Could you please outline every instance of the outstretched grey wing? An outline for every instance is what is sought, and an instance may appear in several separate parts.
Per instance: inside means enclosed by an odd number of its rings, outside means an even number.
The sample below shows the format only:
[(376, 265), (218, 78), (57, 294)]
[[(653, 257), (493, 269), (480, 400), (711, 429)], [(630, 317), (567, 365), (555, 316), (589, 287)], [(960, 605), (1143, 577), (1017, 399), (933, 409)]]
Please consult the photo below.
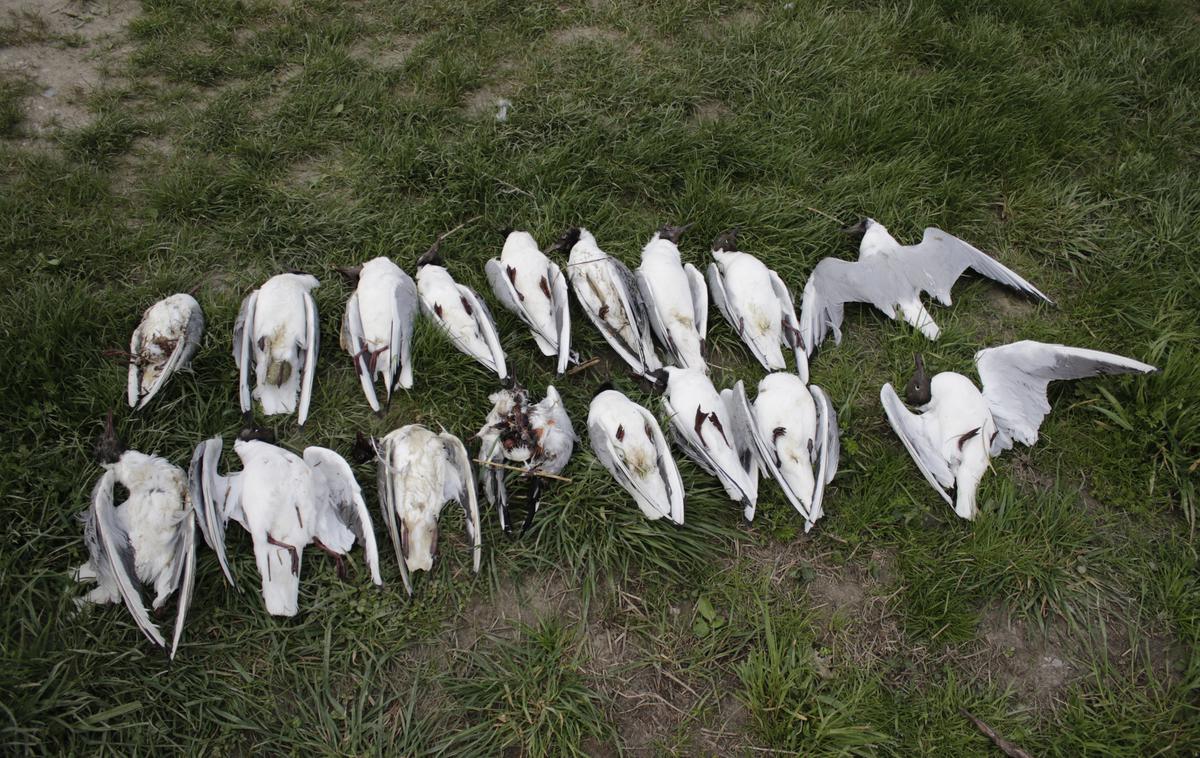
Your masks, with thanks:
[(905, 274), (915, 286), (937, 298), (944, 306), (951, 303), (950, 293), (953, 286), (967, 268), (1029, 296), (1053, 304), (1048, 297), (1026, 280), (999, 262), (968, 243), (937, 228), (931, 227), (925, 229), (922, 241), (916, 245), (902, 248)]
[(990, 455), (995, 455), (1012, 447), (1015, 440), (1029, 446), (1036, 442), (1040, 425), (1050, 409), (1046, 391), (1050, 381), (1076, 379), (1110, 374), (1149, 373), (1156, 371), (1155, 367), (1127, 357), (1105, 352), (1026, 340), (976, 352), (975, 360), (983, 387), (983, 393), (997, 426), (997, 437), (992, 441)]
[(802, 297), (799, 331), (804, 348), (810, 357), (831, 330), (836, 344), (841, 342), (840, 327), (843, 319), (845, 302), (869, 302), (890, 317), (894, 317), (896, 303), (899, 295), (908, 287), (907, 283), (896, 281), (895, 273), (877, 257), (853, 262), (832, 258), (825, 258), (818, 263), (807, 280)]

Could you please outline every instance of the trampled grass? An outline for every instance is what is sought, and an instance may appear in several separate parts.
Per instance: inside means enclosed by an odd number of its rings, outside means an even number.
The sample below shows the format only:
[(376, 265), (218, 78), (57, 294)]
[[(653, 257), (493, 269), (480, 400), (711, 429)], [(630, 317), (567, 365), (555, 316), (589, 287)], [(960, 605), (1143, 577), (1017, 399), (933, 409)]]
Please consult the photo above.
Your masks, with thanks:
[[(87, 119), (48, 133), (31, 128), (40, 88), (24, 71), (0, 72), (0, 268), (10, 285), (0, 305), (0, 422), (5, 430), (0, 563), (0, 727), (8, 751), (426, 753), (983, 753), (990, 746), (958, 710), (963, 707), (1036, 755), (1200, 753), (1200, 599), (1195, 536), (1200, 429), (1199, 121), (1200, 27), (1189, 3), (1148, 0), (633, 3), (143, 0), (114, 44), (95, 51), (108, 72), (80, 97)], [(415, 337), (416, 387), (373, 416), (336, 341), (348, 288), (333, 269), (387, 254), (408, 270), (437, 235), (477, 216), (442, 246), (452, 274), (489, 296), (482, 263), (499, 252), (501, 228), (527, 228), (546, 244), (573, 223), (588, 226), (605, 249), (630, 264), (658, 224), (694, 220), (683, 256), (700, 265), (715, 234), (739, 224), (745, 247), (779, 271), (796, 294), (820, 257), (853, 257), (837, 227), (870, 214), (907, 242), (935, 224), (997, 255), (1057, 300), (1038, 307), (973, 278), (954, 289), (954, 307), (932, 309), (945, 333), (935, 345), (867, 308), (848, 308), (842, 345), (826, 344), (811, 366), (842, 420), (843, 461), (819, 526), (809, 535), (781, 495), (767, 486), (752, 526), (697, 467), (679, 457), (689, 495), (685, 528), (646, 522), (583, 444), (524, 540), (507, 540), (486, 512), (483, 573), (473, 577), (460, 515), (447, 508), (439, 559), (408, 600), (389, 551), (379, 591), (354, 560), (347, 583), (317, 554), (306, 561), (298, 619), (268, 618), (256, 593), (227, 589), (211, 552), (201, 552), (196, 597), (181, 653), (172, 665), (148, 646), (120, 607), (75, 612), (70, 569), (85, 558), (78, 515), (99, 472), (90, 447), (111, 407), (130, 446), (185, 464), (198, 440), (239, 428), (230, 338), (240, 298), (272, 274), (294, 267), (317, 275), (323, 346), (310, 424), (276, 420), (282, 444), (349, 450), (357, 430), (378, 434), (416, 420), (469, 438), (483, 422), (495, 381), (423, 323)], [(916, 350), (933, 368), (971, 372), (976, 349), (1024, 337), (1108, 349), (1157, 364), (1160, 374), (1055, 387), (1038, 446), (1005, 454), (984, 481), (979, 522), (961, 523), (921, 478), (878, 408), (879, 386), (905, 382)], [(143, 309), (165, 295), (195, 288), (209, 324), (192, 373), (180, 374), (145, 413), (123, 409), (124, 367), (101, 353), (125, 345)], [(581, 433), (593, 389), (607, 378), (652, 409), (658, 402), (627, 376), (579, 312), (572, 341), (601, 365), (556, 382)], [(87, 45), (87, 29), (62, 31), (57, 9), (33, 10), (0, 23), (0, 42), (28, 58)], [(536, 391), (555, 379), (519, 321), (492, 303), (517, 376)], [(756, 383), (762, 372), (714, 308), (710, 316), (714, 377)], [(248, 540), (233, 529), (230, 550), (239, 577), (255, 575)], [(71, 13), (105, 13), (107, 5), (69, 3)]]

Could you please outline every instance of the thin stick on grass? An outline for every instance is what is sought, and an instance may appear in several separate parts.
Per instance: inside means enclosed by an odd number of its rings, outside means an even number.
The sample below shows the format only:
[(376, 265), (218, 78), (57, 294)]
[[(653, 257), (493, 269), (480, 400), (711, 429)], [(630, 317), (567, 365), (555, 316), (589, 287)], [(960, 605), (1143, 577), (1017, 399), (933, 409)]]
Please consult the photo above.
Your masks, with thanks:
[(520, 473), (526, 475), (538, 477), (568, 483), (572, 483), (572, 479), (568, 478), (534, 469), (535, 470), (525, 469), (494, 461), (489, 461), (481, 459), (473, 459), (476, 463), (494, 468), (498, 468)]
[(565, 372), (565, 376), (572, 376), (582, 372), (600, 363), (600, 357), (594, 357), (582, 363), (581, 363)]
[(1004, 753), (1011, 758), (1032, 758), (1031, 755), (1018, 746), (1002, 737), (989, 726), (964, 708), (959, 708), (960, 714), (968, 719)]

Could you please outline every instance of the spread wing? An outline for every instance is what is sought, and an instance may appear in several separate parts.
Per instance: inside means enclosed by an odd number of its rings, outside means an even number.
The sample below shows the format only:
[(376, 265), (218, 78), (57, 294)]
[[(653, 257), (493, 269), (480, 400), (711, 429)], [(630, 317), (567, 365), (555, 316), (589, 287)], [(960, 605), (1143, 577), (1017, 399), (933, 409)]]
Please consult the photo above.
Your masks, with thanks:
[(775, 295), (781, 306), (782, 318), (782, 328), (781, 332), (785, 343), (795, 351), (797, 373), (801, 380), (807, 384), (809, 376), (807, 354), (803, 338), (792, 297), (786, 285), (774, 270), (768, 270), (768, 275)]
[(836, 344), (841, 342), (840, 327), (843, 319), (845, 302), (868, 302), (890, 317), (894, 317), (894, 305), (908, 284), (897, 280), (890, 268), (878, 256), (853, 262), (828, 257), (820, 261), (808, 278), (803, 293), (799, 323), (800, 339), (808, 355), (812, 355), (831, 330)]
[(253, 367), (253, 352), (252, 347), (255, 312), (259, 292), (255, 290), (244, 299), (234, 326), (233, 353), (239, 372), (239, 400), (242, 413), (252, 410), (252, 399), (250, 383), (250, 373)]
[(348, 299), (343, 320), (341, 340), (342, 346), (351, 356), (354, 368), (372, 411), (378, 412), (380, 407), (374, 385), (374, 379), (369, 369), (368, 347), (365, 340), (357, 291)]
[(816, 465), (816, 474), (814, 478), (814, 490), (811, 511), (812, 517), (806, 524), (806, 531), (810, 529), (815, 521), (823, 515), (824, 487), (833, 480), (838, 468), (840, 457), (840, 441), (836, 413), (829, 398), (822, 388), (811, 384), (808, 389), (814, 401), (816, 409), (817, 426), (815, 438), (814, 461)]
[(328, 503), (334, 510), (339, 520), (349, 528), (363, 545), (365, 559), (371, 573), (372, 581), (377, 585), (382, 585), (379, 567), (379, 556), (371, 519), (359, 486), (348, 463), (337, 453), (327, 448), (316, 446), (311, 446), (304, 449), (303, 459), (310, 468), (320, 473), (325, 483)]
[(708, 292), (703, 275), (696, 267), (689, 263), (684, 265), (684, 271), (688, 279), (694, 311), (694, 322), (701, 340), (706, 340), (708, 315)]
[(1030, 341), (1020, 341), (1004, 346), (981, 350), (974, 356), (983, 387), (983, 394), (997, 426), (997, 435), (991, 446), (992, 456), (1012, 447), (1015, 440), (1029, 446), (1036, 442), (1040, 425), (1050, 409), (1046, 391), (1050, 381), (1076, 379), (1110, 374), (1147, 373), (1156, 371), (1155, 367), (1133, 359), (1105, 352)]
[(471, 469), (471, 462), (463, 443), (454, 435), (442, 431), (438, 436), (442, 442), (454, 476), (446, 478), (446, 499), (455, 499), (463, 509), (468, 537), (472, 541), (473, 557), (473, 570), (476, 574), (480, 571), (482, 554), (482, 531), (474, 478)]
[(217, 471), (223, 446), (220, 435), (199, 443), (195, 450), (188, 471), (189, 499), (205, 541), (217, 555), (219, 564), (229, 584), (237, 590), (237, 585), (232, 575), (225, 548), (226, 504), (230, 488), (228, 479), (219, 475)]
[(303, 370), (298, 415), (298, 425), (303, 426), (307, 418), (312, 392), (319, 350), (319, 325), (315, 300), (310, 291), (304, 291), (306, 349), (303, 358)]
[(915, 286), (933, 296), (945, 305), (951, 304), (950, 291), (965, 270), (969, 268), (981, 275), (1003, 284), (1028, 296), (1053, 304), (1049, 298), (1034, 286), (998, 261), (962, 240), (939, 229), (931, 227), (925, 229), (922, 241), (918, 245), (902, 247), (899, 260), (904, 264), (904, 273)]
[(928, 482), (952, 506), (953, 502), (946, 490), (954, 486), (954, 477), (947, 462), (940, 452), (937, 443), (928, 436), (923, 419), (906, 408), (889, 383), (881, 389), (880, 398), (889, 422), (893, 429)]
[(108, 579), (116, 586), (127, 608), (141, 631), (153, 642), (161, 647), (166, 647), (165, 641), (158, 629), (150, 619), (141, 597), (135, 566), (135, 555), (126, 532), (120, 524), (113, 501), (113, 493), (116, 477), (112, 471), (106, 471), (93, 489), (90, 508), (85, 520), (85, 539), (92, 554), (93, 564), (102, 581)]

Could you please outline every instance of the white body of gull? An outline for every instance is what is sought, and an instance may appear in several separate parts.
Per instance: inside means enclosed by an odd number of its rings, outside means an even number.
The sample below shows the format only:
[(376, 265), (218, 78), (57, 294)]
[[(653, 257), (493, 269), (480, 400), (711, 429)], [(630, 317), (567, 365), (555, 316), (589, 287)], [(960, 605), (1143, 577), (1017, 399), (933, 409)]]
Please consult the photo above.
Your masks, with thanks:
[(742, 504), (744, 516), (748, 522), (754, 518), (758, 489), (758, 465), (742, 426), (729, 408), (733, 395), (731, 389), (718, 394), (703, 369), (682, 369), (668, 367), (663, 370), (667, 376), (665, 392), (662, 399), (664, 410), (668, 416), (674, 437), (686, 454), (719, 480), (731, 499)]
[(188, 367), (199, 346), (205, 326), (203, 313), (197, 301), (189, 294), (181, 293), (172, 295), (150, 306), (144, 313), (142, 319), (131, 338), (127, 396), (129, 407), (137, 409), (145, 408), (178, 369)]
[(761, 469), (779, 484), (787, 499), (805, 519), (805, 531), (809, 530), (823, 515), (824, 488), (836, 474), (840, 452), (839, 435), (835, 411), (827, 395), (816, 385), (808, 386), (795, 374), (779, 372), (767, 375), (759, 384), (756, 398), (752, 406), (747, 400), (744, 387), (740, 381), (734, 386), (730, 409), (741, 418), (741, 423), (752, 441)]
[[(77, 582), (95, 582), (97, 586), (78, 602), (99, 604), (124, 602), (140, 630), (154, 643), (166, 649), (166, 642), (143, 604), (140, 588), (142, 584), (152, 585), (156, 594), (152, 606), (156, 611), (178, 589), (177, 608), (173, 638), (169, 649), (172, 659), (178, 647), (193, 594), (196, 544), (193, 513), (183, 470), (162, 458), (120, 448), (114, 433), (110, 416), (106, 433), (107, 454), (101, 453), (105, 472), (93, 488), (89, 510), (83, 515), (85, 540), (90, 559), (74, 572)], [(114, 488), (118, 483), (128, 491), (127, 499), (114, 506)]]
[(883, 225), (867, 218), (851, 231), (862, 234), (859, 257), (855, 262), (826, 258), (818, 263), (805, 285), (800, 318), (800, 330), (804, 344), (810, 356), (832, 329), (835, 341), (840, 343), (844, 304), (848, 302), (867, 302), (893, 320), (900, 318), (916, 328), (929, 339), (936, 340), (941, 331), (922, 303), (921, 294), (928, 293), (944, 306), (951, 305), (951, 288), (967, 268), (1045, 303), (1053, 303), (1046, 295), (1004, 265), (967, 243), (939, 229), (927, 228), (920, 244), (901, 246)]
[(708, 268), (708, 282), (717, 307), (763, 367), (771, 372), (787, 369), (781, 344), (794, 351), (797, 373), (803, 382), (808, 382), (808, 364), (791, 295), (786, 286), (776, 272), (766, 267), (758, 258), (738, 250), (735, 229), (718, 236), (712, 246), (713, 263)]
[(342, 559), (359, 539), (363, 543), (365, 559), (375, 585), (381, 585), (377, 548), (366, 504), (348, 463), (334, 451), (321, 447), (306, 447), (303, 457), (244, 432), (233, 446), (244, 467), (239, 473), (222, 477), (216, 472), (223, 444), (219, 437), (200, 443), (195, 452), (189, 474), (192, 497), (206, 541), (213, 548), (228, 579), (234, 581), (225, 553), (225, 528), (229, 519), (239, 522), (251, 535), (266, 609), (271, 615), (294, 616), (298, 611), (299, 580), (304, 548), (311, 543), (334, 556), (343, 574)]
[[(242, 412), (252, 411), (252, 400), (259, 400), (266, 415), (297, 413), (300, 426), (306, 422), (311, 399), (319, 346), (319, 325), (316, 304), (311, 292), (320, 285), (312, 275), (287, 273), (272, 277), (243, 301), (234, 329), (233, 355), (239, 370), (239, 399)], [(251, 371), (254, 375), (254, 386), (251, 390)]]
[(411, 389), (413, 382), (411, 346), (415, 318), (419, 310), (419, 301), (415, 282), (389, 258), (378, 257), (347, 273), (357, 277), (357, 288), (347, 301), (341, 335), (341, 345), (351, 356), (366, 398), (373, 411), (380, 411), (380, 405), (375, 386), (376, 379), (382, 379), (388, 400), (395, 388)]
[(677, 524), (684, 524), (684, 491), (679, 472), (658, 422), (650, 412), (614, 389), (606, 389), (596, 394), (591, 403), (587, 422), (591, 446), (597, 458), (627, 492), (632, 496), (645, 517), (650, 520), (667, 518)]
[(523, 231), (514, 231), (508, 234), (499, 259), (493, 258), (486, 263), (485, 270), (493, 291), (504, 306), (519, 317), (530, 329), (540, 351), (546, 356), (557, 357), (556, 371), (559, 375), (565, 371), (570, 357), (570, 322), (567, 283), (559, 267), (544, 255), (531, 235)]
[(599, 248), (593, 235), (586, 229), (570, 229), (556, 247), (569, 251), (567, 274), (578, 303), (611, 347), (637, 373), (644, 376), (662, 366), (655, 351), (648, 314), (639, 289), (632, 273), (625, 265)]
[(413, 591), (410, 575), (414, 571), (431, 570), (437, 551), (439, 517), (446, 503), (454, 499), (463, 508), (468, 536), (472, 543), (474, 572), (479, 573), (482, 553), (482, 532), (474, 478), (466, 449), (458, 438), (446, 432), (435, 433), (423, 426), (414, 424), (395, 429), (375, 444), (380, 504), (407, 591), (411, 595)]
[(636, 280), (646, 307), (652, 329), (673, 365), (682, 368), (697, 368), (707, 372), (703, 351), (707, 330), (708, 296), (703, 274), (691, 264), (682, 264), (677, 242), (687, 227), (674, 227), (666, 226), (655, 233), (642, 252), (642, 261), (636, 273)]
[(503, 380), (508, 376), (504, 352), (501, 347), (494, 320), (486, 305), (475, 291), (456, 282), (441, 262), (436, 245), (419, 259), (416, 279), (422, 310), (439, 328), (461, 352), (473, 358)]
[(941, 372), (928, 381), (919, 355), (915, 375), (905, 391), (909, 402), (918, 407), (919, 415), (908, 411), (890, 384), (883, 385), (880, 398), (889, 421), (927, 481), (964, 519), (973, 519), (977, 514), (976, 491), (991, 458), (1012, 447), (1015, 441), (1029, 446), (1037, 441), (1039, 426), (1050, 408), (1046, 392), (1050, 381), (1114, 374), (1154, 372), (1156, 368), (1138, 361), (1105, 352), (1030, 341), (1022, 341), (976, 352), (975, 361), (983, 389), (979, 389), (965, 376), (951, 372)]

